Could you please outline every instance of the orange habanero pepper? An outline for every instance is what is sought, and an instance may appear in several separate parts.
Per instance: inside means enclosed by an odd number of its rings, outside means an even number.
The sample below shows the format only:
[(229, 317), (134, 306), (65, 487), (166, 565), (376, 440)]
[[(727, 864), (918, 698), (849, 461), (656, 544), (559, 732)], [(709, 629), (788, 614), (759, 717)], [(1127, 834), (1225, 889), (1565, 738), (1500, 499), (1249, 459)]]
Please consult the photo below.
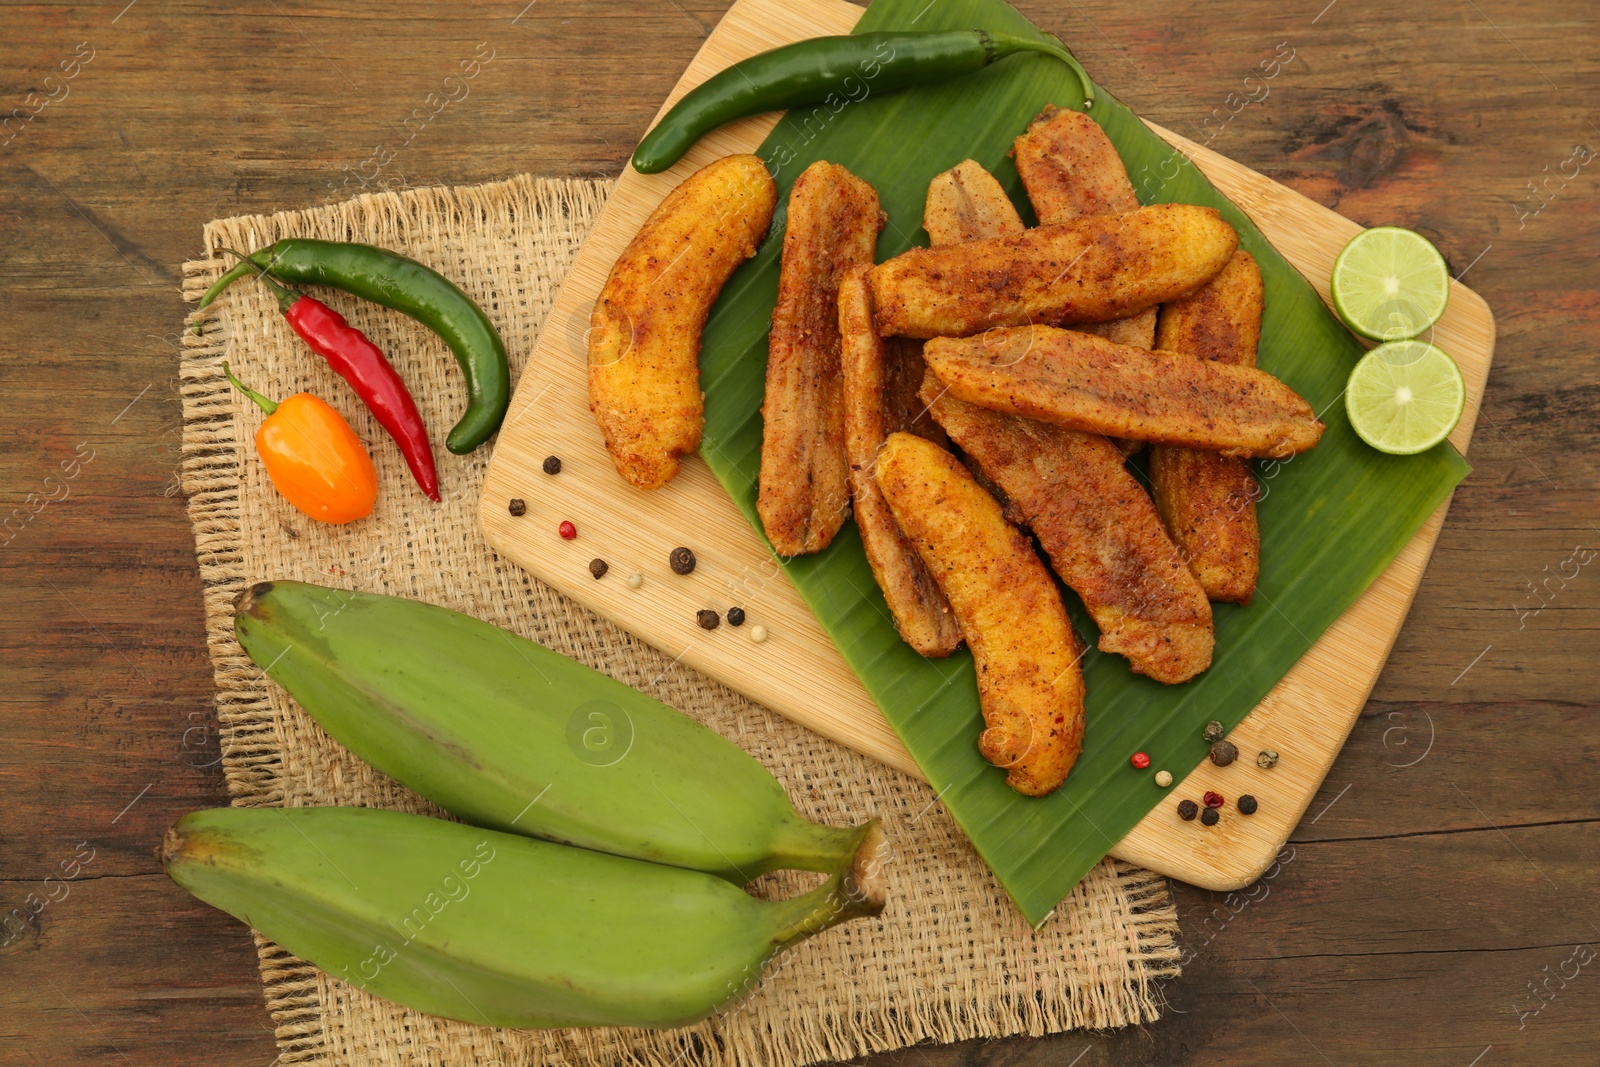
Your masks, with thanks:
[(311, 518), (331, 524), (347, 523), (371, 514), (377, 494), (376, 474), (370, 456), (344, 418), (324, 401), (310, 393), (296, 393), (277, 404), (240, 383), (224, 361), (223, 369), (231, 384), (258, 405), (268, 415), (256, 432), (255, 445), (274, 487), (289, 502)]

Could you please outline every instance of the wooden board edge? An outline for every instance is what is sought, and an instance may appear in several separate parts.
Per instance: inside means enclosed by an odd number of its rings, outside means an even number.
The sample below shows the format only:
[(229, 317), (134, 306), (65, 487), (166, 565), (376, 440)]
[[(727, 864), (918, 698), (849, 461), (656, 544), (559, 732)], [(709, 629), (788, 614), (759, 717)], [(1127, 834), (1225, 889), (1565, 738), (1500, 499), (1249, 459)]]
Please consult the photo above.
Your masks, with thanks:
[[(1284, 746), (1272, 722), (1280, 705), (1317, 699), (1303, 680), (1302, 666), (1313, 661), (1315, 645), (1229, 735), (1239, 749), (1239, 765), (1222, 770), (1205, 761), (1166, 791), (1166, 796), (1108, 853), (1115, 858), (1147, 867), (1204, 889), (1229, 892), (1251, 884), (1271, 866), (1294, 833), (1341, 753), (1401, 632), (1453, 500), (1453, 493), (1435, 511), (1362, 597), (1401, 594), (1406, 609), (1382, 635), (1381, 649), (1372, 650), (1379, 666), (1334, 709), (1315, 723), (1321, 728), (1313, 762), (1303, 762), (1293, 750), (1274, 770), (1262, 770), (1251, 765), (1256, 753), (1265, 747)], [(1309, 783), (1308, 787), (1278, 788), (1277, 808), (1247, 817), (1229, 809), (1228, 820), (1210, 828), (1181, 823), (1173, 806), (1184, 797), (1198, 801), (1207, 789), (1219, 790), (1232, 806), (1238, 795), (1249, 791), (1248, 783), (1289, 774)], [(1373, 633), (1358, 620), (1360, 599), (1318, 639), (1331, 645), (1348, 641), (1356, 630), (1369, 639)], [(1203, 865), (1163, 847), (1174, 830), (1197, 835), (1191, 842), (1205, 851)], [(1408, 589), (1395, 566), (1417, 568), (1420, 577)]]

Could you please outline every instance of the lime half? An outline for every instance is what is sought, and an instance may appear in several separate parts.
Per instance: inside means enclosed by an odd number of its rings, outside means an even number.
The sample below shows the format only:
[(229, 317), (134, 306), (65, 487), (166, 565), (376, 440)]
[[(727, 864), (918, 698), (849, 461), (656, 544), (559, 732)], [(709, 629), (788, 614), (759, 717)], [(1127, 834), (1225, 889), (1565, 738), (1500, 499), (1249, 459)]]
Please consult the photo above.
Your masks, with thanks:
[(1460, 370), (1449, 355), (1434, 345), (1412, 340), (1387, 343), (1374, 348), (1359, 361), (1350, 376), (1345, 397), (1348, 415), (1357, 434), (1373, 448), (1388, 454), (1415, 454), (1429, 449), (1445, 439), (1457, 425), (1464, 407), (1465, 387)]
[(1395, 227), (1379, 227), (1362, 231), (1345, 246), (1335, 261), (1331, 281), (1332, 300), (1340, 317), (1351, 330), (1374, 341), (1388, 341), (1416, 338), (1441, 318), (1448, 302), (1450, 278), (1445, 260), (1432, 243), (1413, 231)]

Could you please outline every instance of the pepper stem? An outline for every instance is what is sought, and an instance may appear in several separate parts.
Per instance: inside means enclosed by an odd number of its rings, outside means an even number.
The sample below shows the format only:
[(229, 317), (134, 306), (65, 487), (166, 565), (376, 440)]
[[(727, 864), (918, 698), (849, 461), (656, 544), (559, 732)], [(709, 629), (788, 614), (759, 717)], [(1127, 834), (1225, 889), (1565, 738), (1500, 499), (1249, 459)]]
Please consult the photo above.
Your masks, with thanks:
[(1044, 42), (1031, 40), (1013, 35), (978, 30), (988, 56), (987, 64), (1018, 52), (1035, 52), (1049, 55), (1067, 64), (1074, 72), (1080, 83), (1084, 96), (1084, 110), (1090, 110), (1095, 100), (1093, 83), (1084, 68), (1056, 37)]
[(255, 403), (269, 416), (277, 410), (278, 404), (245, 386), (239, 379), (232, 374), (227, 361), (223, 361), (222, 367), (226, 376), (232, 385)]
[(287, 314), (288, 310), (301, 298), (302, 294), (291, 290), (278, 283), (268, 272), (251, 258), (230, 248), (223, 247), (219, 250), (233, 254), (241, 260), (239, 267), (247, 266), (255, 271), (256, 275), (272, 289), (279, 303), (281, 312)]

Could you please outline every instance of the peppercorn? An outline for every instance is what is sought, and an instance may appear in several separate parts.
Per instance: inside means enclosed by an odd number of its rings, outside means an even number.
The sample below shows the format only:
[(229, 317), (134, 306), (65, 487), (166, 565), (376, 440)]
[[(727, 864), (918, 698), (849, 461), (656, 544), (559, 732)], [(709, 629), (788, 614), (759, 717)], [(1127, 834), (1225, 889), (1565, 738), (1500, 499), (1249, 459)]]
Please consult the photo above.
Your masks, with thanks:
[(1277, 751), (1268, 749), (1259, 752), (1256, 761), (1259, 767), (1266, 769), (1270, 769), (1275, 766), (1279, 759), (1279, 755)]
[(1203, 796), (1206, 807), (1211, 809), (1220, 808), (1225, 802), (1224, 796), (1218, 792), (1214, 791), (1206, 791)]
[(520, 498), (512, 498), (508, 503), (508, 508), (509, 514), (515, 517), (520, 517), (525, 515), (527, 509), (526, 502)]
[(558, 533), (564, 539), (570, 540), (576, 538), (577, 534), (576, 526), (572, 522), (564, 519), (558, 526)]
[(628, 586), (633, 589), (637, 589), (642, 586), (644, 579), (642, 573), (635, 572), (630, 574), (627, 580)]
[(1162, 788), (1166, 788), (1171, 786), (1173, 782), (1173, 777), (1170, 771), (1164, 770), (1159, 770), (1154, 777), (1155, 784)]
[(712, 630), (718, 628), (721, 620), (719, 614), (715, 610), (707, 609), (702, 609), (697, 612), (697, 619), (698, 623), (703, 629)]
[(744, 609), (737, 607), (731, 607), (727, 613), (727, 620), (730, 625), (735, 626), (740, 626), (745, 622), (746, 616)]
[(762, 625), (758, 624), (753, 626), (749, 634), (751, 640), (756, 643), (762, 643), (766, 641), (768, 636), (768, 630)]
[(1206, 826), (1213, 826), (1217, 824), (1220, 818), (1219, 812), (1212, 808), (1208, 807), (1200, 813), (1201, 822)]
[(1197, 815), (1199, 809), (1197, 804), (1192, 799), (1184, 799), (1178, 802), (1177, 809), (1179, 817), (1185, 821), (1192, 821)]
[(555, 475), (560, 473), (562, 469), (562, 462), (559, 457), (552, 455), (546, 458), (543, 462), (542, 469), (548, 475)]
[(1142, 770), (1148, 768), (1150, 764), (1150, 757), (1145, 753), (1141, 751), (1133, 754), (1130, 758), (1131, 765), (1136, 769)]
[(589, 565), (589, 569), (591, 573), (596, 580), (602, 579), (608, 571), (609, 567), (608, 563), (604, 560), (600, 558), (594, 558)]
[(1245, 815), (1253, 815), (1258, 809), (1258, 803), (1256, 798), (1252, 795), (1247, 794), (1239, 797), (1236, 803), (1239, 811)]
[(697, 562), (695, 555), (691, 550), (685, 547), (678, 547), (673, 549), (669, 555), (669, 565), (673, 572), (679, 575), (688, 575), (695, 569)]
[(1231, 742), (1225, 739), (1219, 739), (1213, 742), (1209, 754), (1210, 760), (1219, 767), (1227, 766), (1236, 760), (1238, 753), (1236, 746)]
[(1218, 721), (1213, 720), (1208, 722), (1204, 728), (1202, 733), (1203, 739), (1209, 742), (1215, 741), (1223, 737), (1225, 732), (1222, 724)]

